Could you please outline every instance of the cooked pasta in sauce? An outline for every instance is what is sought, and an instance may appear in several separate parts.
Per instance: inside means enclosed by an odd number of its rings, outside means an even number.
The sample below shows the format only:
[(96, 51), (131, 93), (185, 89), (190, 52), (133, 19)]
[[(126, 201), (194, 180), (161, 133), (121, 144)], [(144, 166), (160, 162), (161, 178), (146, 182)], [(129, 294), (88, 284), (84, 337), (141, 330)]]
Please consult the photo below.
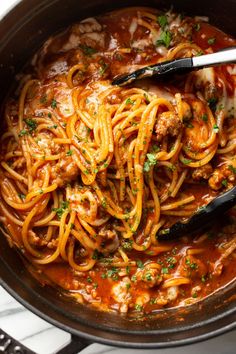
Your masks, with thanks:
[(188, 235), (172, 242), (159, 242), (156, 235), (160, 229), (188, 217), (219, 194), (235, 185), (236, 171), (235, 151), (236, 147), (235, 103), (236, 97), (236, 67), (232, 65), (210, 68), (162, 80), (154, 79), (137, 82), (125, 88), (110, 85), (114, 77), (157, 62), (210, 53), (236, 44), (235, 40), (209, 24), (205, 18), (189, 18), (170, 12), (164, 13), (148, 8), (129, 8), (81, 21), (64, 32), (49, 39), (34, 57), (24, 73), (14, 96), (6, 101), (4, 109), (4, 128), (1, 138), (0, 197), (1, 229), (11, 244), (17, 247), (38, 273), (81, 303), (91, 304), (99, 309), (123, 313), (132, 312), (151, 312), (163, 307), (184, 306), (200, 300), (234, 280), (236, 273), (236, 212), (233, 208), (222, 221), (216, 221), (212, 228), (196, 236)]

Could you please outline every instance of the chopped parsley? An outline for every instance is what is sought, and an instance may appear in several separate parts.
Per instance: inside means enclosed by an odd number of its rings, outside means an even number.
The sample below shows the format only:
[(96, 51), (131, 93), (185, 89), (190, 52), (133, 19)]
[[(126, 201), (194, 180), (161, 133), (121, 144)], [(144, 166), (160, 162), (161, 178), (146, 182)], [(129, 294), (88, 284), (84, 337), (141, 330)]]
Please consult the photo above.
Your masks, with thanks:
[(217, 133), (219, 132), (219, 127), (215, 124), (214, 123), (213, 130), (216, 134)]
[(129, 99), (126, 99), (125, 104), (127, 105), (131, 104), (132, 106), (134, 103), (134, 102), (131, 98), (127, 98)]
[(236, 169), (233, 165), (229, 165), (228, 168), (229, 170), (235, 174), (236, 174)]
[(206, 122), (208, 121), (208, 117), (206, 113), (204, 113), (201, 118), (202, 118), (203, 121)]
[(21, 130), (18, 136), (20, 137), (24, 136), (28, 134), (27, 130), (23, 129), (24, 130)]
[(189, 159), (184, 158), (183, 160), (182, 158), (182, 162), (186, 165), (190, 164), (192, 161), (193, 160)]
[(193, 262), (191, 263), (190, 259), (187, 258), (185, 261), (186, 265), (187, 265), (193, 270), (194, 270), (198, 269), (198, 265), (197, 264)]
[(153, 146), (152, 144), (151, 151), (154, 152), (155, 152), (155, 153), (160, 151), (160, 147), (156, 144), (154, 144)]
[(49, 129), (55, 129), (59, 126), (55, 124), (51, 126), (46, 127)]
[(215, 43), (216, 39), (215, 37), (212, 37), (208, 39), (208, 43), (209, 45), (213, 45)]
[(155, 154), (149, 153), (145, 156), (147, 156), (147, 161), (145, 161), (144, 166), (144, 168), (143, 168), (145, 172), (149, 172), (150, 171), (150, 167), (156, 165), (157, 163), (156, 157)]
[(101, 59), (99, 62), (99, 63), (101, 66), (100, 70), (99, 71), (100, 74), (102, 77), (108, 68), (110, 66)]
[(199, 32), (198, 31), (202, 28), (201, 27), (200, 23), (196, 23), (194, 26), (195, 31)]
[(41, 187), (38, 191), (39, 194), (43, 194), (43, 189)]
[(117, 274), (119, 270), (117, 269), (119, 268), (113, 267), (111, 269), (107, 271), (107, 277), (112, 279), (113, 280), (118, 280), (118, 276)]
[(126, 266), (126, 274), (129, 275), (130, 273), (130, 267), (128, 266)]
[(150, 272), (147, 272), (145, 276), (146, 280), (148, 281), (152, 281), (152, 276)]
[(73, 152), (72, 150), (68, 150), (66, 154), (68, 156), (72, 156)]
[(143, 269), (144, 267), (143, 262), (141, 260), (137, 260), (136, 263), (138, 268)]
[(227, 179), (223, 179), (225, 180), (221, 180), (223, 181), (221, 182), (224, 187), (227, 187), (228, 183)]
[(37, 129), (37, 125), (38, 125), (36, 121), (37, 120), (29, 119), (24, 119), (24, 121), (27, 125), (29, 133), (32, 134), (32, 132), (36, 130)]
[(159, 40), (157, 40), (156, 45), (159, 46), (166, 46), (164, 47), (169, 48), (171, 42), (172, 36), (172, 35), (170, 31), (166, 30), (167, 31), (163, 31), (160, 36)]
[(143, 307), (141, 305), (137, 304), (134, 305), (136, 306), (134, 306), (136, 311), (142, 311)]
[(82, 44), (79, 46), (81, 50), (82, 50), (84, 54), (88, 56), (92, 56), (93, 54), (97, 53), (97, 50), (96, 49), (89, 46), (83, 45)]
[(149, 302), (150, 305), (156, 304), (157, 303), (157, 299), (155, 298), (151, 298)]
[(165, 15), (160, 15), (162, 16), (158, 16), (157, 21), (162, 29), (164, 29), (168, 24), (167, 16)]
[(19, 198), (22, 200), (26, 198), (24, 194), (18, 193)]
[(122, 241), (122, 248), (128, 251), (132, 250), (133, 246), (132, 247), (133, 241), (129, 239), (126, 239)]
[(52, 211), (55, 211), (59, 219), (61, 219), (61, 218), (63, 214), (69, 207), (69, 201), (62, 201), (61, 204), (60, 208), (53, 208)]
[(87, 278), (87, 282), (92, 283), (92, 279), (89, 275)]
[(51, 106), (54, 110), (57, 106), (57, 101), (54, 99), (53, 98), (51, 102)]
[(164, 274), (168, 274), (169, 272), (168, 268), (167, 267), (163, 267), (161, 270), (161, 273)]
[(204, 54), (204, 52), (202, 51), (198, 51), (196, 54), (196, 56), (200, 56)]
[(144, 93), (144, 97), (147, 103), (149, 104), (150, 102), (149, 98), (147, 93)]
[(107, 207), (106, 197), (105, 199), (104, 197), (101, 203), (102, 207), (105, 208)]
[(98, 260), (100, 255), (98, 250), (96, 248), (93, 253), (92, 259), (97, 260)]
[(216, 104), (218, 100), (216, 97), (212, 97), (208, 99), (208, 104), (212, 110), (216, 110)]
[(41, 104), (46, 104), (47, 102), (47, 95), (45, 94), (41, 96), (40, 101)]

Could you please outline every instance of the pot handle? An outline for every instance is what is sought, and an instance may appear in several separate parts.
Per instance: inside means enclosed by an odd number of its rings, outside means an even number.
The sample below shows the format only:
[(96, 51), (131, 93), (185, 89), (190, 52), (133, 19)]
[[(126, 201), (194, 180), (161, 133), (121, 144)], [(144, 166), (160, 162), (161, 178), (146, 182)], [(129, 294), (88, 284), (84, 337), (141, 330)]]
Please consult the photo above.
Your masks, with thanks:
[[(7, 354), (17, 353), (18, 354), (36, 354), (35, 352), (29, 349), (23, 345), (6, 333), (1, 329), (0, 330), (0, 353)], [(71, 339), (70, 343), (56, 353), (57, 354), (76, 354), (78, 353), (92, 343), (89, 342), (84, 340), (77, 337), (73, 335), (71, 335)]]

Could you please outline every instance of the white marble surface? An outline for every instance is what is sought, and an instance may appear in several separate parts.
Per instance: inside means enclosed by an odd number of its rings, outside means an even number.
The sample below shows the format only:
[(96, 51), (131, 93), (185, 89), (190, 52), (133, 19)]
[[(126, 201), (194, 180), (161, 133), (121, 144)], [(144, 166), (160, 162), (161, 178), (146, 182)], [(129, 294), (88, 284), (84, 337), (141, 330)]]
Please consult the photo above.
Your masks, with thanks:
[[(69, 342), (70, 338), (69, 334), (49, 324), (26, 309), (12, 298), (5, 290), (0, 287), (0, 326), (3, 330), (38, 354), (52, 354)], [(103, 353), (124, 354), (135, 354), (139, 353), (146, 354), (204, 354), (232, 354), (236, 353), (235, 347), (236, 345), (236, 331), (235, 331), (208, 341), (186, 347), (173, 349), (155, 350), (130, 350), (110, 347), (98, 344), (94, 344), (88, 347), (81, 352), (83, 354), (99, 354)], [(0, 0), (0, 19), (12, 5), (19, 0)]]

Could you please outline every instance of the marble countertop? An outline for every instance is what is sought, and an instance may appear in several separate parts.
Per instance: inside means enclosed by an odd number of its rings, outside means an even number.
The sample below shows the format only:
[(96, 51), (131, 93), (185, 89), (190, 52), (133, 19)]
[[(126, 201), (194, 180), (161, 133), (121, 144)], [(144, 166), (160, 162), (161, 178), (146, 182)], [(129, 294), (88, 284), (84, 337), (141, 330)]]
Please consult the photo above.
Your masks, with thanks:
[[(51, 354), (55, 353), (66, 345), (70, 340), (70, 335), (67, 333), (51, 325), (32, 313), (21, 305), (2, 288), (0, 286), (0, 328), (30, 349), (34, 351), (38, 354)], [(98, 344), (94, 344), (81, 351), (81, 354), (100, 354), (104, 353), (109, 354), (142, 354), (189, 354), (235, 354), (236, 338), (236, 331), (234, 331), (218, 337), (198, 344), (178, 348), (157, 350), (131, 350), (111, 347)], [(0, 0), (0, 19), (9, 8), (19, 1), (17, 0)]]

